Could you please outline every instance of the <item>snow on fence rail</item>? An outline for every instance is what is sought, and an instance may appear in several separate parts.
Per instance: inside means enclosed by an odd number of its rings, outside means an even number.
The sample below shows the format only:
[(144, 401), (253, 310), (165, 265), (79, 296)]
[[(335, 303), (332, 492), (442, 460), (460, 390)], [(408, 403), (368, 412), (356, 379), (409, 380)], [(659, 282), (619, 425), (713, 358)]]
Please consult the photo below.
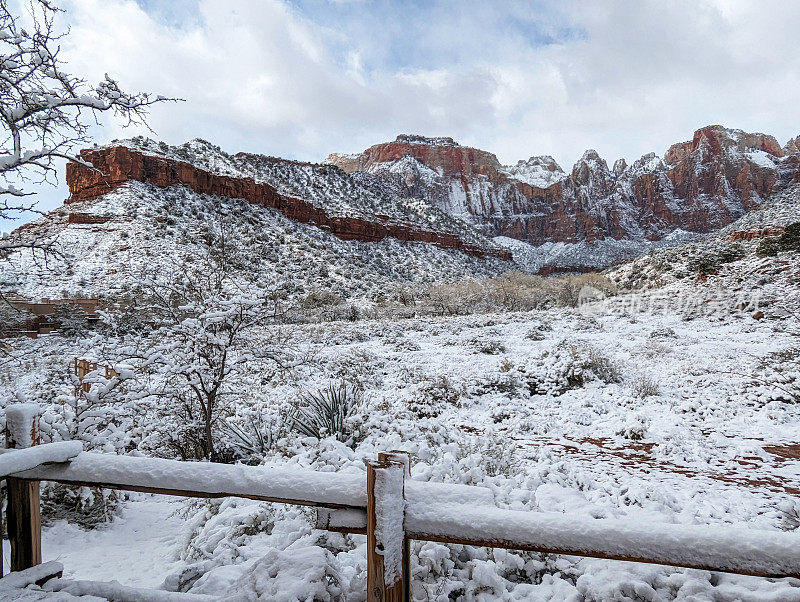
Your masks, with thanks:
[[(366, 479), (364, 473), (336, 473), (297, 469), (239, 466), (79, 452), (74, 443), (42, 445), (39, 449), (23, 449), (0, 455), (0, 473), (11, 474), (8, 469), (25, 467), (9, 478), (9, 534), (12, 546), (12, 570), (23, 570), (41, 563), (41, 538), (38, 484), (39, 480), (192, 497), (237, 497), (318, 507), (318, 529), (367, 534), (367, 600), (382, 602), (409, 599), (409, 541), (415, 539), (652, 563), (770, 577), (800, 577), (800, 535), (709, 525), (684, 525), (572, 517), (565, 515), (497, 508), (491, 490), (482, 487), (413, 481), (409, 477), (409, 457), (403, 452), (381, 453), (377, 461), (367, 461)], [(31, 441), (36, 441), (35, 415), (20, 411), (21, 424), (14, 429), (18, 438), (30, 428)], [(30, 468), (30, 461), (40, 460), (49, 463)]]

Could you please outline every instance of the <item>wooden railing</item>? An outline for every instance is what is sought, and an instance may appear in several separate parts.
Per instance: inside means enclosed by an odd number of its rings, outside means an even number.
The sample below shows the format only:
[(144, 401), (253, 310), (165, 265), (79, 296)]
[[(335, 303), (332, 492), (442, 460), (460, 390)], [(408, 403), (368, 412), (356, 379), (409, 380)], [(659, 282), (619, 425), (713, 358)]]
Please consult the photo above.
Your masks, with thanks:
[(79, 382), (81, 383), (79, 389), (85, 392), (89, 392), (91, 387), (91, 382), (84, 382), (85, 377), (89, 374), (101, 368), (104, 370), (104, 377), (108, 380), (117, 375), (117, 372), (109, 366), (99, 364), (95, 362), (91, 362), (85, 359), (80, 359), (76, 357), (73, 364), (74, 373), (78, 378)]
[[(410, 586), (409, 542), (414, 539), (678, 566), (758, 576), (800, 578), (800, 535), (718, 526), (641, 523), (496, 508), (492, 492), (488, 488), (451, 484), (422, 482), (409, 479), (409, 456), (404, 452), (388, 452), (367, 463), (365, 472), (320, 472), (309, 470), (228, 465), (79, 452), (74, 444), (46, 444), (55, 453), (38, 455), (57, 459), (22, 471), (37, 458), (30, 449), (27, 456), (10, 451), (0, 457), (0, 468), (8, 454), (14, 463), (5, 462), (9, 496), (8, 513), (12, 571), (20, 571), (41, 563), (41, 528), (38, 481), (43, 481), (190, 497), (236, 497), (317, 507), (317, 528), (367, 535), (367, 599), (371, 602), (409, 600)], [(21, 411), (23, 418), (30, 421), (30, 439), (21, 443), (10, 435), (9, 446), (26, 447), (37, 442), (37, 417)], [(15, 433), (27, 433), (29, 429), (16, 427)]]

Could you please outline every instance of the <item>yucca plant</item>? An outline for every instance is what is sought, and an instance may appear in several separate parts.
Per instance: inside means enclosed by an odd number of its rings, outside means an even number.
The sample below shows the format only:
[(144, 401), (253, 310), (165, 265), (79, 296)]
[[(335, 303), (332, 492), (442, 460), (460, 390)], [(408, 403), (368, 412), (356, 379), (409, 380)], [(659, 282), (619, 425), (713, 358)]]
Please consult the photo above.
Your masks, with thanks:
[(342, 381), (338, 383), (331, 383), (325, 388), (312, 392), (306, 391), (299, 396), (296, 408), (290, 422), (294, 430), (306, 436), (320, 438), (330, 435), (334, 436), (337, 440), (344, 442), (348, 439), (350, 434), (347, 420), (358, 404), (360, 395), (359, 391), (354, 387)]
[(238, 451), (242, 456), (254, 458), (263, 458), (273, 445), (274, 439), (274, 424), (265, 420), (260, 414), (249, 416), (248, 423), (241, 425), (231, 421), (225, 421), (223, 428), (224, 433), (228, 436), (230, 445)]

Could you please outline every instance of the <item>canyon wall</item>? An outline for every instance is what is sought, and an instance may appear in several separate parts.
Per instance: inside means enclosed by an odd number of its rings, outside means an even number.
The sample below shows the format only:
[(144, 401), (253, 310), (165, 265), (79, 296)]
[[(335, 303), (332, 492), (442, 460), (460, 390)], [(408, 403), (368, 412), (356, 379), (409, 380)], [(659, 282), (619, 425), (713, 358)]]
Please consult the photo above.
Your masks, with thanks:
[(341, 239), (374, 242), (390, 237), (405, 241), (416, 241), (430, 243), (442, 248), (453, 249), (477, 256), (494, 256), (508, 260), (512, 258), (508, 250), (483, 247), (463, 241), (456, 234), (425, 230), (376, 216), (372, 219), (330, 215), (323, 209), (303, 199), (281, 194), (274, 187), (247, 177), (238, 177), (216, 174), (184, 162), (140, 152), (125, 146), (81, 150), (81, 159), (93, 167), (72, 161), (67, 166), (67, 180), (71, 195), (66, 204), (94, 200), (130, 181), (146, 182), (159, 187), (178, 185), (187, 187), (197, 193), (243, 199), (249, 202), (276, 209), (291, 219), (325, 229)]
[(593, 150), (586, 151), (570, 172), (564, 172), (549, 156), (532, 157), (513, 166), (502, 166), (493, 154), (456, 144), (450, 139), (429, 139), (419, 136), (400, 135), (395, 141), (376, 145), (357, 155), (331, 155), (327, 161), (349, 172), (364, 171), (383, 179), (400, 194), (428, 199), (440, 208), (469, 222), (490, 236), (503, 235), (538, 245), (548, 242), (574, 242), (613, 239), (659, 240), (677, 229), (705, 234), (732, 222), (761, 204), (768, 196), (792, 182), (800, 181), (800, 143), (796, 138), (782, 148), (773, 136), (709, 125), (696, 131), (691, 141), (671, 145), (662, 158), (651, 152), (628, 166), (624, 160), (617, 160), (612, 168)]

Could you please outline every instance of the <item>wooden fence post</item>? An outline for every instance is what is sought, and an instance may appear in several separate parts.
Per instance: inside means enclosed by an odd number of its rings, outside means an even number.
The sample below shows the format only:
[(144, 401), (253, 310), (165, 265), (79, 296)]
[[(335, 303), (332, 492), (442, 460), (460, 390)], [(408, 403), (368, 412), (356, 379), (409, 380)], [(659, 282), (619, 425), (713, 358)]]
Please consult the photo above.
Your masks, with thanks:
[(405, 507), (404, 490), (405, 464), (399, 461), (366, 461), (367, 471), (367, 602), (402, 602), (408, 598), (404, 585), (405, 532), (404, 527)]
[[(32, 481), (14, 478), (7, 478), (8, 501), (7, 506), (7, 526), (11, 550), (11, 571), (19, 571), (41, 564), (41, 515), (39, 481)], [(6, 409), (6, 448), (25, 448), (39, 444), (39, 420), (40, 410), (37, 404), (10, 404)]]
[[(410, 601), (411, 597), (411, 566), (410, 562), (411, 556), (411, 539), (405, 537), (403, 544), (403, 569), (404, 601)], [(410, 478), (411, 457), (408, 451), (397, 450), (392, 450), (388, 452), (379, 452), (378, 457), (379, 461), (394, 461), (402, 463), (405, 468), (405, 478)]]

